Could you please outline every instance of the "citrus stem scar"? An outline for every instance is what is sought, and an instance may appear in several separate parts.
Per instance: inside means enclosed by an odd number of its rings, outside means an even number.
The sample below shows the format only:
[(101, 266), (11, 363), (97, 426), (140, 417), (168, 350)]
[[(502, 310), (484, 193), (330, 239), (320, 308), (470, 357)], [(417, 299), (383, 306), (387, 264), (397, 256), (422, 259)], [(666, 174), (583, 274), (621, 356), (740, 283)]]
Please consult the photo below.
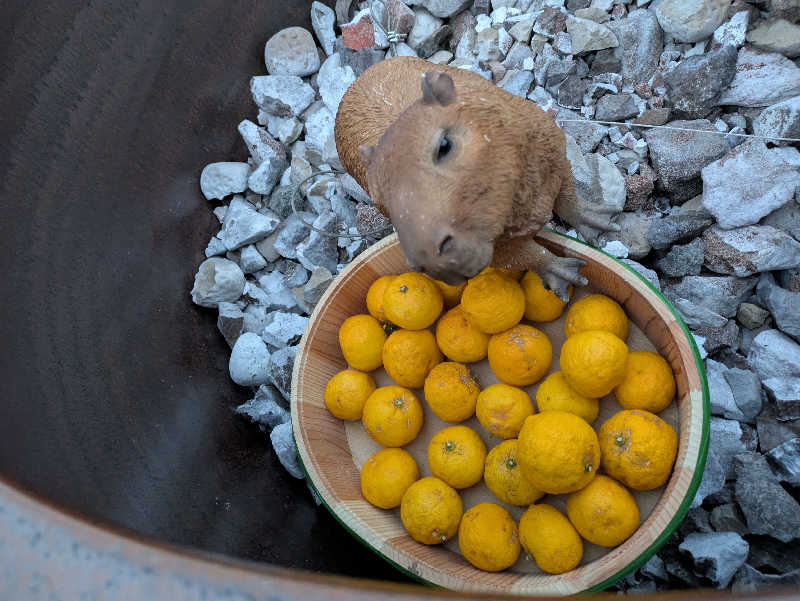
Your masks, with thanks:
[(506, 467), (509, 469), (513, 469), (517, 464), (515, 460), (516, 459), (510, 458), (506, 460)]
[(625, 441), (625, 439), (623, 435), (621, 434), (615, 438), (615, 443), (620, 446), (624, 445)]
[(403, 293), (407, 292), (408, 288), (406, 285), (401, 285), (401, 288), (400, 286), (399, 291)]
[(592, 472), (593, 468), (594, 467), (590, 464), (587, 464), (585, 467), (585, 472)]
[(445, 444), (445, 450), (448, 451), (452, 451), (454, 450), (456, 445), (451, 441), (447, 441)]
[(401, 398), (396, 398), (393, 400), (393, 404), (398, 408), (403, 406), (403, 399)]

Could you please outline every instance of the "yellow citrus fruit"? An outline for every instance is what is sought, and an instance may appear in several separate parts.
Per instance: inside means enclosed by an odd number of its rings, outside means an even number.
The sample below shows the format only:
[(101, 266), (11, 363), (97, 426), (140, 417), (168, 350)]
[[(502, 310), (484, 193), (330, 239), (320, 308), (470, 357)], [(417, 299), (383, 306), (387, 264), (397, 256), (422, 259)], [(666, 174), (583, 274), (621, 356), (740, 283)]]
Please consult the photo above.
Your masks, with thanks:
[(580, 536), (574, 527), (564, 515), (552, 506), (545, 504), (536, 504), (530, 506), (521, 517), (519, 527), (521, 543), (523, 547), (533, 558), (540, 569), (551, 574), (560, 574), (571, 570), (579, 564), (583, 553), (583, 546)]
[(441, 313), (443, 308), (443, 299), (441, 291), (431, 278), (416, 272), (409, 272), (397, 276), (386, 285), (383, 301), (385, 314), (389, 321), (402, 328), (410, 330), (421, 330), (428, 327), (434, 323)]
[(427, 449), (428, 464), (433, 474), (451, 486), (457, 489), (467, 488), (479, 482), (483, 476), (485, 459), (487, 454), (485, 445), (477, 433), (467, 426), (451, 426), (440, 431), (432, 437)]
[(659, 354), (647, 351), (634, 351), (629, 354), (624, 379), (614, 390), (615, 398), (624, 409), (640, 409), (656, 413), (660, 412), (670, 404), (676, 392), (676, 383), (672, 370), (666, 360)]
[(473, 363), (486, 358), (488, 350), (489, 335), (481, 331), (477, 327), (470, 323), (465, 314), (462, 307), (458, 305), (444, 314), (439, 320), (436, 327), (436, 340), (440, 349), (450, 360), (465, 363)]
[[(536, 322), (549, 322), (558, 319), (561, 315), (567, 303), (558, 298), (554, 292), (545, 288), (538, 274), (534, 272), (526, 272), (520, 283), (525, 296), (525, 319)], [(573, 287), (569, 286), (568, 293), (571, 298), (573, 291)]]
[(476, 410), (478, 421), (491, 433), (506, 439), (516, 438), (526, 418), (534, 413), (533, 404), (528, 394), (520, 388), (505, 384), (500, 383), (489, 386), (478, 395)]
[(521, 549), (517, 524), (506, 509), (494, 503), (481, 503), (474, 506), (464, 513), (458, 531), (459, 548), (463, 556), (474, 566), (484, 571), (495, 572), (501, 571), (511, 566), (516, 562)]
[(390, 275), (380, 277), (371, 284), (367, 292), (366, 301), (368, 313), (381, 322), (388, 321), (384, 311), (384, 294), (387, 286), (396, 276)]
[(372, 371), (382, 366), (382, 349), (386, 338), (386, 334), (378, 321), (370, 315), (361, 314), (347, 318), (343, 323), (338, 334), (340, 347), (347, 363), (355, 369), (366, 372)]
[(484, 481), (489, 490), (502, 501), (511, 505), (524, 506), (531, 504), (543, 496), (544, 492), (534, 488), (523, 476), (517, 460), (518, 441), (514, 438), (502, 442), (490, 450), (486, 458), (484, 470)]
[(367, 501), (376, 506), (385, 509), (391, 509), (400, 505), (403, 495), (411, 484), (419, 479), (420, 475), (416, 461), (407, 451), (397, 448), (385, 448), (372, 455), (362, 466), (360, 476), (362, 494)]
[(461, 305), (469, 320), (481, 331), (492, 334), (504, 331), (516, 325), (522, 318), (525, 308), (525, 297), (519, 284), (511, 278), (493, 273), (488, 273), (483, 275), (479, 275), (469, 281), (462, 295)]
[(333, 376), (327, 384), (324, 393), (324, 401), (329, 411), (338, 418), (345, 420), (361, 420), (363, 406), (376, 387), (375, 382), (369, 374), (349, 369), (340, 372)]
[(467, 282), (465, 281), (457, 285), (450, 285), (439, 280), (433, 280), (438, 287), (443, 297), (445, 308), (451, 308), (459, 304), (463, 291), (466, 286)]
[(600, 464), (600, 447), (594, 430), (586, 421), (571, 413), (560, 411), (547, 411), (527, 417), (519, 434), (518, 443), (518, 461), (524, 475), (533, 486), (547, 493), (558, 494), (573, 492), (586, 486), (595, 476)]
[(623, 341), (627, 339), (629, 327), (627, 316), (621, 306), (614, 300), (607, 296), (600, 294), (591, 294), (575, 302), (568, 311), (564, 324), (565, 337), (568, 338), (580, 332), (592, 330), (602, 330), (610, 332), (615, 335)]
[(424, 384), (424, 391), (425, 399), (433, 412), (441, 419), (448, 422), (460, 422), (470, 418), (474, 414), (478, 395), (480, 391), (479, 387), (467, 369), (463, 364), (454, 362), (443, 362), (435, 366), (428, 375)]
[(362, 416), (362, 423), (367, 434), (381, 445), (389, 447), (402, 447), (415, 439), (423, 425), (423, 410), (421, 404), (413, 392), (400, 386), (386, 386), (377, 388), (369, 397), (364, 406)]
[(566, 340), (562, 347), (560, 357), (560, 367), (567, 382), (577, 393), (590, 398), (599, 398), (609, 393), (623, 381), (626, 371), (628, 352), (627, 345), (618, 337), (606, 331), (592, 330), (575, 334)]
[(426, 377), (432, 368), (442, 361), (442, 355), (437, 345), (433, 334), (428, 330), (397, 330), (390, 335), (383, 346), (383, 364), (387, 374), (399, 385), (411, 388), (422, 388)]
[(554, 410), (566, 411), (577, 415), (592, 424), (597, 417), (599, 410), (599, 399), (585, 397), (569, 386), (562, 372), (558, 371), (550, 374), (539, 385), (536, 392), (536, 402), (540, 412)]
[(525, 271), (523, 270), (516, 270), (508, 268), (486, 267), (477, 275), (483, 275), (489, 273), (500, 275), (519, 282), (524, 275)]
[(673, 427), (653, 413), (641, 410), (624, 410), (617, 413), (602, 424), (598, 432), (598, 437), (602, 454), (602, 467), (609, 475), (635, 490), (650, 490), (665, 484), (669, 477), (677, 454), (678, 437)]
[(639, 510), (631, 493), (621, 484), (606, 475), (599, 475), (584, 488), (568, 496), (566, 506), (569, 519), (580, 535), (591, 543), (607, 547), (617, 546), (631, 536), (639, 526)]
[(462, 501), (457, 491), (438, 478), (432, 477), (427, 477), (418, 480), (409, 486), (402, 498), (401, 505), (401, 521), (413, 539), (421, 543), (430, 545), (444, 543), (457, 533), (463, 510)]
[(546, 335), (541, 331), (531, 326), (520, 324), (500, 333), (493, 335), (490, 339), (488, 349), (488, 358), (490, 367), (498, 379), (505, 383), (517, 386), (528, 386), (540, 380), (549, 370), (552, 360), (552, 346)]

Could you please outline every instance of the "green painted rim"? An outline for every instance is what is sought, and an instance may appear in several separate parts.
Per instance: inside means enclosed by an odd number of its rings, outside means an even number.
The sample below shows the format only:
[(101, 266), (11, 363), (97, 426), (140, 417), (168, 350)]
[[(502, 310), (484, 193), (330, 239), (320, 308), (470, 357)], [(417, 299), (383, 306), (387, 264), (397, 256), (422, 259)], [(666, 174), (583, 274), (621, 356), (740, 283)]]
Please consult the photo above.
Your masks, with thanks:
[[(604, 590), (640, 568), (663, 546), (685, 517), (701, 483), (706, 462), (710, 432), (710, 405), (708, 387), (704, 365), (694, 338), (679, 313), (659, 290), (654, 287), (641, 273), (608, 253), (574, 237), (558, 232), (547, 227), (542, 230), (574, 241), (603, 254), (640, 279), (670, 310), (690, 344), (701, 381), (703, 412), (702, 434), (695, 472), (686, 495), (673, 518), (655, 541), (633, 561), (617, 573), (596, 585), (578, 594), (598, 592)], [(365, 541), (329, 506), (312, 481), (301, 458), (298, 453), (298, 460), (306, 478), (307, 483), (336, 521), (365, 547), (385, 560), (399, 571), (420, 584), (441, 589), (442, 587), (433, 583), (410, 571)], [(292, 428), (292, 436), (296, 446), (297, 442)]]

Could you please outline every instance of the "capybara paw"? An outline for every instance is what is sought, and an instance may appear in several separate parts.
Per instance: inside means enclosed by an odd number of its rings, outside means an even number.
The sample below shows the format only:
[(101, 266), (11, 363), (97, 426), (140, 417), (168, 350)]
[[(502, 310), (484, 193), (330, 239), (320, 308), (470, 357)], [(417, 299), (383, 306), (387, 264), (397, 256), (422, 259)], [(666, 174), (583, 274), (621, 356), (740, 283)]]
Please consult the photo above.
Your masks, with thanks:
[(568, 289), (570, 285), (576, 285), (583, 286), (589, 283), (587, 278), (580, 274), (579, 270), (585, 265), (585, 260), (574, 258), (560, 257), (556, 256), (548, 265), (542, 279), (546, 287), (553, 291), (562, 301), (568, 302), (569, 298)]

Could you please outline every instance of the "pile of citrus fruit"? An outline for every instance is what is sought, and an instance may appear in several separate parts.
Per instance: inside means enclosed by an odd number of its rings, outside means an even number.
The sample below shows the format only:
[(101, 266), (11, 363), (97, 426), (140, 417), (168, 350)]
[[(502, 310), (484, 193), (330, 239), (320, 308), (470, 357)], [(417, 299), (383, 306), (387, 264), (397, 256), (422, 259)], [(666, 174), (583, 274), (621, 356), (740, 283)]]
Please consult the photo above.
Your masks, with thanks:
[[(347, 318), (339, 329), (339, 344), (349, 368), (336, 374), (327, 384), (323, 398), (332, 415), (345, 420), (360, 420), (366, 433), (384, 448), (367, 459), (361, 470), (361, 488), (365, 500), (382, 509), (400, 508), (401, 521), (412, 538), (423, 544), (441, 544), (457, 536), (460, 553), (479, 570), (499, 571), (514, 565), (523, 548), (542, 570), (556, 575), (574, 569), (583, 557), (583, 541), (610, 548), (628, 539), (640, 525), (639, 510), (631, 491), (652, 490), (666, 484), (676, 458), (678, 438), (673, 428), (657, 414), (669, 406), (675, 394), (675, 379), (666, 359), (653, 352), (628, 350), (628, 318), (618, 302), (597, 293), (571, 303), (563, 320), (565, 340), (557, 359), (560, 370), (551, 372), (554, 348), (545, 333), (523, 321), (537, 323), (557, 321), (568, 306), (545, 288), (536, 273), (488, 268), (461, 286), (450, 286), (415, 272), (380, 277), (370, 286), (366, 299), (368, 313)], [(424, 404), (440, 419), (451, 424), (433, 435), (427, 446), (427, 466), (432, 476), (421, 478), (420, 465), (403, 447), (415, 440), (423, 427)], [(498, 501), (480, 503), (464, 511), (460, 491), (482, 482)], [(498, 382), (482, 388), (467, 365), (486, 359)], [(594, 429), (602, 398), (612, 393), (622, 409)], [(395, 384), (377, 387), (370, 372), (382, 367)], [(474, 416), (493, 445), (489, 450), (477, 431), (462, 423)], [(566, 495), (566, 515), (550, 504), (548, 495)], [(517, 524), (506, 506), (528, 507)], [(538, 383), (533, 399), (524, 388)]]

